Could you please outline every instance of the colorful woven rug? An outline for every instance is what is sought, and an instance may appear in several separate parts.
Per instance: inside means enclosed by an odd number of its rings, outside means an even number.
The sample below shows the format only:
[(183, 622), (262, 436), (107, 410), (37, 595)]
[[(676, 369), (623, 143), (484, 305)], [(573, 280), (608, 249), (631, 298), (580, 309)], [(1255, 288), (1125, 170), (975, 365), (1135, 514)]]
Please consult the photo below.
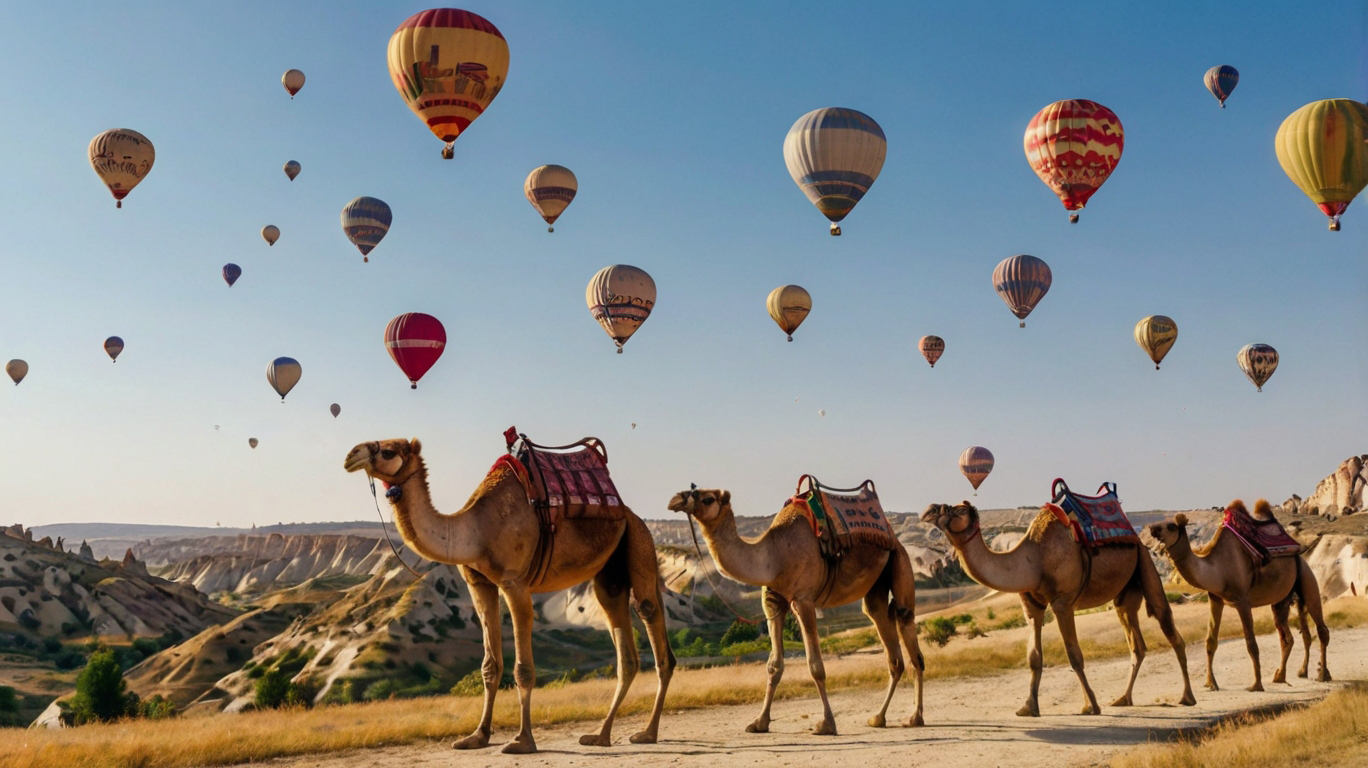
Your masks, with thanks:
[(1302, 548), (1300, 543), (1290, 536), (1276, 519), (1260, 520), (1253, 517), (1241, 506), (1233, 506), (1225, 510), (1222, 526), (1237, 537), (1250, 553), (1257, 564), (1264, 565), (1272, 558), (1294, 556), (1300, 554)]
[(590, 437), (569, 445), (552, 447), (537, 445), (511, 427), (505, 433), (509, 455), (501, 458), (498, 464), (510, 460), (520, 466), (513, 467), (533, 504), (548, 509), (551, 525), (563, 518), (624, 519), (628, 508), (622, 504), (608, 470), (606, 449), (600, 440)]
[(857, 544), (865, 544), (891, 551), (901, 546), (883, 510), (871, 479), (854, 488), (842, 489), (827, 487), (810, 475), (800, 477), (795, 495), (789, 501), (801, 510), (812, 526), (821, 546), (823, 555), (837, 558)]
[(1109, 544), (1139, 544), (1139, 538), (1134, 528), (1122, 509), (1117, 494), (1115, 483), (1106, 482), (1101, 485), (1097, 496), (1082, 496), (1071, 491), (1063, 480), (1056, 478), (1052, 486), (1053, 500), (1047, 508), (1052, 507), (1058, 517), (1073, 529), (1076, 540), (1094, 548)]

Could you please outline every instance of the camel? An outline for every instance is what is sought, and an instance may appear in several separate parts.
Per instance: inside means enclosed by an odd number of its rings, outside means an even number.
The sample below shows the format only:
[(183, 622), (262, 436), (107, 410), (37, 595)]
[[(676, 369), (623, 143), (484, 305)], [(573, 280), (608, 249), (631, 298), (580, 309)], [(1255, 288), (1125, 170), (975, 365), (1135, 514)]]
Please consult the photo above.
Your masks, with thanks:
[(920, 519), (938, 527), (953, 545), (966, 572), (979, 583), (999, 591), (1018, 593), (1033, 629), (1028, 642), (1028, 661), (1032, 673), (1028, 697), (1016, 715), (1039, 717), (1038, 692), (1042, 669), (1041, 633), (1046, 607), (1053, 609), (1070, 664), (1080, 682), (1084, 698), (1083, 715), (1095, 715), (1101, 713), (1095, 696), (1087, 681), (1074, 620), (1075, 611), (1100, 606), (1111, 600), (1128, 641), (1132, 661), (1127, 689), (1111, 706), (1132, 706), (1132, 690), (1147, 648), (1139, 625), (1138, 612), (1143, 601), (1149, 614), (1156, 617), (1178, 660), (1185, 686), (1179, 704), (1195, 705), (1188, 673), (1184, 640), (1178, 632), (1157, 571), (1147, 549), (1137, 544), (1108, 544), (1091, 553), (1074, 539), (1072, 532), (1047, 509), (1042, 509), (1017, 545), (1004, 553), (991, 550), (980, 535), (978, 510), (966, 500), (957, 505), (931, 504)]
[[(1202, 547), (1194, 548), (1187, 535), (1187, 516), (1179, 513), (1173, 520), (1149, 525), (1149, 532), (1163, 548), (1180, 574), (1189, 584), (1208, 593), (1211, 615), (1206, 642), (1207, 668), (1206, 689), (1218, 690), (1212, 664), (1219, 641), (1219, 631), (1223, 609), (1227, 603), (1233, 606), (1240, 617), (1247, 649), (1253, 663), (1254, 681), (1248, 691), (1263, 691), (1259, 653), (1253, 625), (1252, 607), (1271, 606), (1281, 646), (1280, 664), (1273, 678), (1274, 683), (1286, 683), (1286, 664), (1295, 644), (1289, 625), (1290, 608), (1294, 601), (1299, 604), (1300, 625), (1305, 654), (1297, 676), (1307, 678), (1310, 653), (1309, 613), (1317, 628), (1320, 650), (1320, 667), (1317, 681), (1324, 682), (1331, 680), (1326, 663), (1329, 630), (1324, 622), (1318, 582), (1302, 556), (1273, 558), (1261, 567), (1255, 564), (1248, 550), (1232, 535), (1225, 535), (1224, 526), (1219, 526), (1212, 540)], [(1255, 506), (1255, 519), (1273, 519), (1266, 501), (1260, 499)], [(1230, 506), (1245, 510), (1242, 501), (1235, 500)]]
[(489, 744), (494, 703), (503, 671), (500, 593), (511, 614), (516, 647), (514, 676), (521, 708), (519, 733), (501, 749), (506, 753), (529, 753), (537, 751), (531, 729), (530, 702), (535, 678), (531, 634), (534, 618), (532, 595), (560, 590), (592, 579), (596, 597), (605, 612), (616, 651), (617, 686), (599, 733), (582, 735), (582, 746), (609, 746), (616, 714), (640, 666), (629, 609), (633, 604), (646, 629), (657, 671), (658, 687), (648, 726), (630, 737), (632, 743), (655, 743), (664, 700), (676, 661), (667, 639), (657, 562), (652, 536), (643, 521), (628, 510), (624, 520), (564, 519), (558, 523), (549, 564), (534, 582), (540, 521), (521, 483), (509, 468), (500, 465), (482, 481), (463, 508), (451, 515), (440, 514), (431, 504), (420, 441), (416, 438), (363, 443), (350, 450), (344, 465), (348, 472), (362, 471), (386, 484), (397, 527), (406, 543), (421, 556), (439, 562), (458, 565), (471, 593), (483, 633), (483, 713), (475, 731), (451, 745), (457, 749), (485, 748)]
[(728, 490), (692, 490), (675, 494), (667, 508), (688, 514), (700, 524), (709, 549), (722, 575), (746, 584), (761, 586), (771, 650), (767, 666), (768, 678), (761, 714), (744, 729), (751, 733), (768, 733), (772, 701), (784, 671), (783, 628), (788, 611), (793, 611), (800, 627), (809, 669), (822, 701), (823, 717), (812, 729), (817, 736), (838, 734), (825, 687), (825, 673), (817, 631), (816, 608), (837, 607), (863, 598), (863, 611), (874, 625), (886, 653), (890, 680), (881, 709), (867, 721), (871, 727), (883, 727), (888, 706), (904, 670), (902, 646), (906, 646), (914, 671), (916, 707), (905, 726), (923, 726), (922, 690), (924, 659), (919, 649), (914, 617), (915, 601), (914, 574), (906, 550), (900, 547), (892, 552), (859, 542), (834, 565), (822, 556), (818, 539), (803, 513), (793, 504), (786, 505), (757, 540), (746, 540), (738, 532)]

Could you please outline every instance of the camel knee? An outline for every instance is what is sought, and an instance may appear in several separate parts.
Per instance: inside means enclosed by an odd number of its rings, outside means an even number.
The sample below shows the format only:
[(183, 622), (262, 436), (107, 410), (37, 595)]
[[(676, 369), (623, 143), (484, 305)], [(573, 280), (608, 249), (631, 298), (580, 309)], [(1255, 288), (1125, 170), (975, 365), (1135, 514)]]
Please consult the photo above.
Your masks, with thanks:
[(487, 656), (483, 662), (481, 667), (482, 679), (486, 688), (497, 688), (501, 680), (503, 672), (503, 659), (497, 656)]
[(514, 677), (516, 685), (520, 688), (524, 689), (528, 689), (532, 688), (535, 682), (535, 670), (533, 665), (525, 662), (517, 662), (514, 666)]
[(769, 661), (766, 668), (769, 678), (776, 680), (781, 677), (784, 671), (784, 663), (782, 657), (778, 659)]
[(619, 660), (619, 666), (618, 673), (619, 677), (628, 681), (634, 678), (640, 670), (640, 661), (639, 656), (635, 653), (625, 653)]

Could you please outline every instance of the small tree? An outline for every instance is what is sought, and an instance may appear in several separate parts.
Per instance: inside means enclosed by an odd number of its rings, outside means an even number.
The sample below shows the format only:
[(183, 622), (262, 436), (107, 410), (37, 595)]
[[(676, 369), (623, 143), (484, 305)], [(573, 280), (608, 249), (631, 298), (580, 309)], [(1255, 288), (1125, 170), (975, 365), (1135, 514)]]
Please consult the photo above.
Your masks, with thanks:
[(257, 681), (255, 685), (255, 704), (258, 709), (275, 709), (280, 707), (285, 703), (290, 691), (290, 681), (288, 676), (278, 668), (272, 667), (263, 674)]
[(126, 685), (117, 656), (113, 650), (106, 648), (95, 652), (90, 656), (85, 668), (76, 679), (76, 695), (71, 699), (71, 707), (78, 724), (99, 721), (113, 721), (125, 714), (127, 704)]
[(0, 686), (0, 727), (21, 726), (19, 702), (14, 688), (7, 686)]

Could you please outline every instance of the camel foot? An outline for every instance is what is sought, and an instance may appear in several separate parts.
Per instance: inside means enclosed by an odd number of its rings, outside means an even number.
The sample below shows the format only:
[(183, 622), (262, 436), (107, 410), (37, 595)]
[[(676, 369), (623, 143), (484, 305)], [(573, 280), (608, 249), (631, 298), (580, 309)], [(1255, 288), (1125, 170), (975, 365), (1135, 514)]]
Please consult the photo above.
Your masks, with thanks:
[(838, 735), (834, 720), (823, 720), (813, 728), (814, 735), (829, 735), (833, 736)]
[(1308, 678), (1308, 669), (1305, 667), (1301, 667), (1296, 675), (1300, 678)]
[(1219, 691), (1219, 688), (1217, 684), (1214, 680), (1208, 680), (1204, 686), (1206, 690), (1213, 691)]
[(1279, 683), (1287, 683), (1285, 672), (1279, 672), (1274, 675), (1271, 682), (1276, 684)]
[(1179, 701), (1179, 704), (1183, 706), (1194, 706), (1196, 703), (1195, 697), (1191, 690), (1187, 690)]
[(526, 754), (535, 753), (537, 750), (534, 739), (529, 735), (526, 736), (520, 735), (509, 742), (508, 741), (500, 751), (505, 754)]
[(924, 721), (921, 713), (913, 714), (904, 725), (906, 727), (919, 727), (924, 725)]
[(883, 728), (886, 724), (886, 720), (884, 714), (876, 714), (867, 721), (868, 726), (875, 728)]
[(1263, 692), (1264, 688), (1261, 681), (1256, 682), (1248, 688), (1247, 687), (1247, 691), (1252, 692)]
[(1028, 717), (1039, 717), (1040, 715), (1038, 705), (1029, 701), (1021, 707), (1016, 713), (1017, 716)]
[(612, 745), (611, 737), (603, 734), (585, 734), (580, 736), (579, 741), (580, 745), (585, 746), (591, 746), (608, 747)]
[(629, 737), (630, 742), (636, 744), (653, 744), (658, 742), (657, 732), (644, 730), (634, 734)]
[(757, 718), (757, 719), (745, 727), (745, 732), (750, 733), (769, 733), (769, 718)]
[(1128, 707), (1133, 705), (1131, 694), (1126, 694), (1112, 702), (1111, 706), (1116, 707)]
[(1317, 682), (1330, 682), (1332, 678), (1329, 672), (1325, 669), (1321, 669), (1317, 677)]
[(480, 749), (487, 747), (489, 742), (489, 735), (477, 730), (477, 731), (452, 743), (452, 748), (457, 750)]
[(1100, 707), (1095, 704), (1086, 704), (1079, 713), (1082, 715), (1089, 716), (1096, 715), (1100, 715), (1101, 711)]

